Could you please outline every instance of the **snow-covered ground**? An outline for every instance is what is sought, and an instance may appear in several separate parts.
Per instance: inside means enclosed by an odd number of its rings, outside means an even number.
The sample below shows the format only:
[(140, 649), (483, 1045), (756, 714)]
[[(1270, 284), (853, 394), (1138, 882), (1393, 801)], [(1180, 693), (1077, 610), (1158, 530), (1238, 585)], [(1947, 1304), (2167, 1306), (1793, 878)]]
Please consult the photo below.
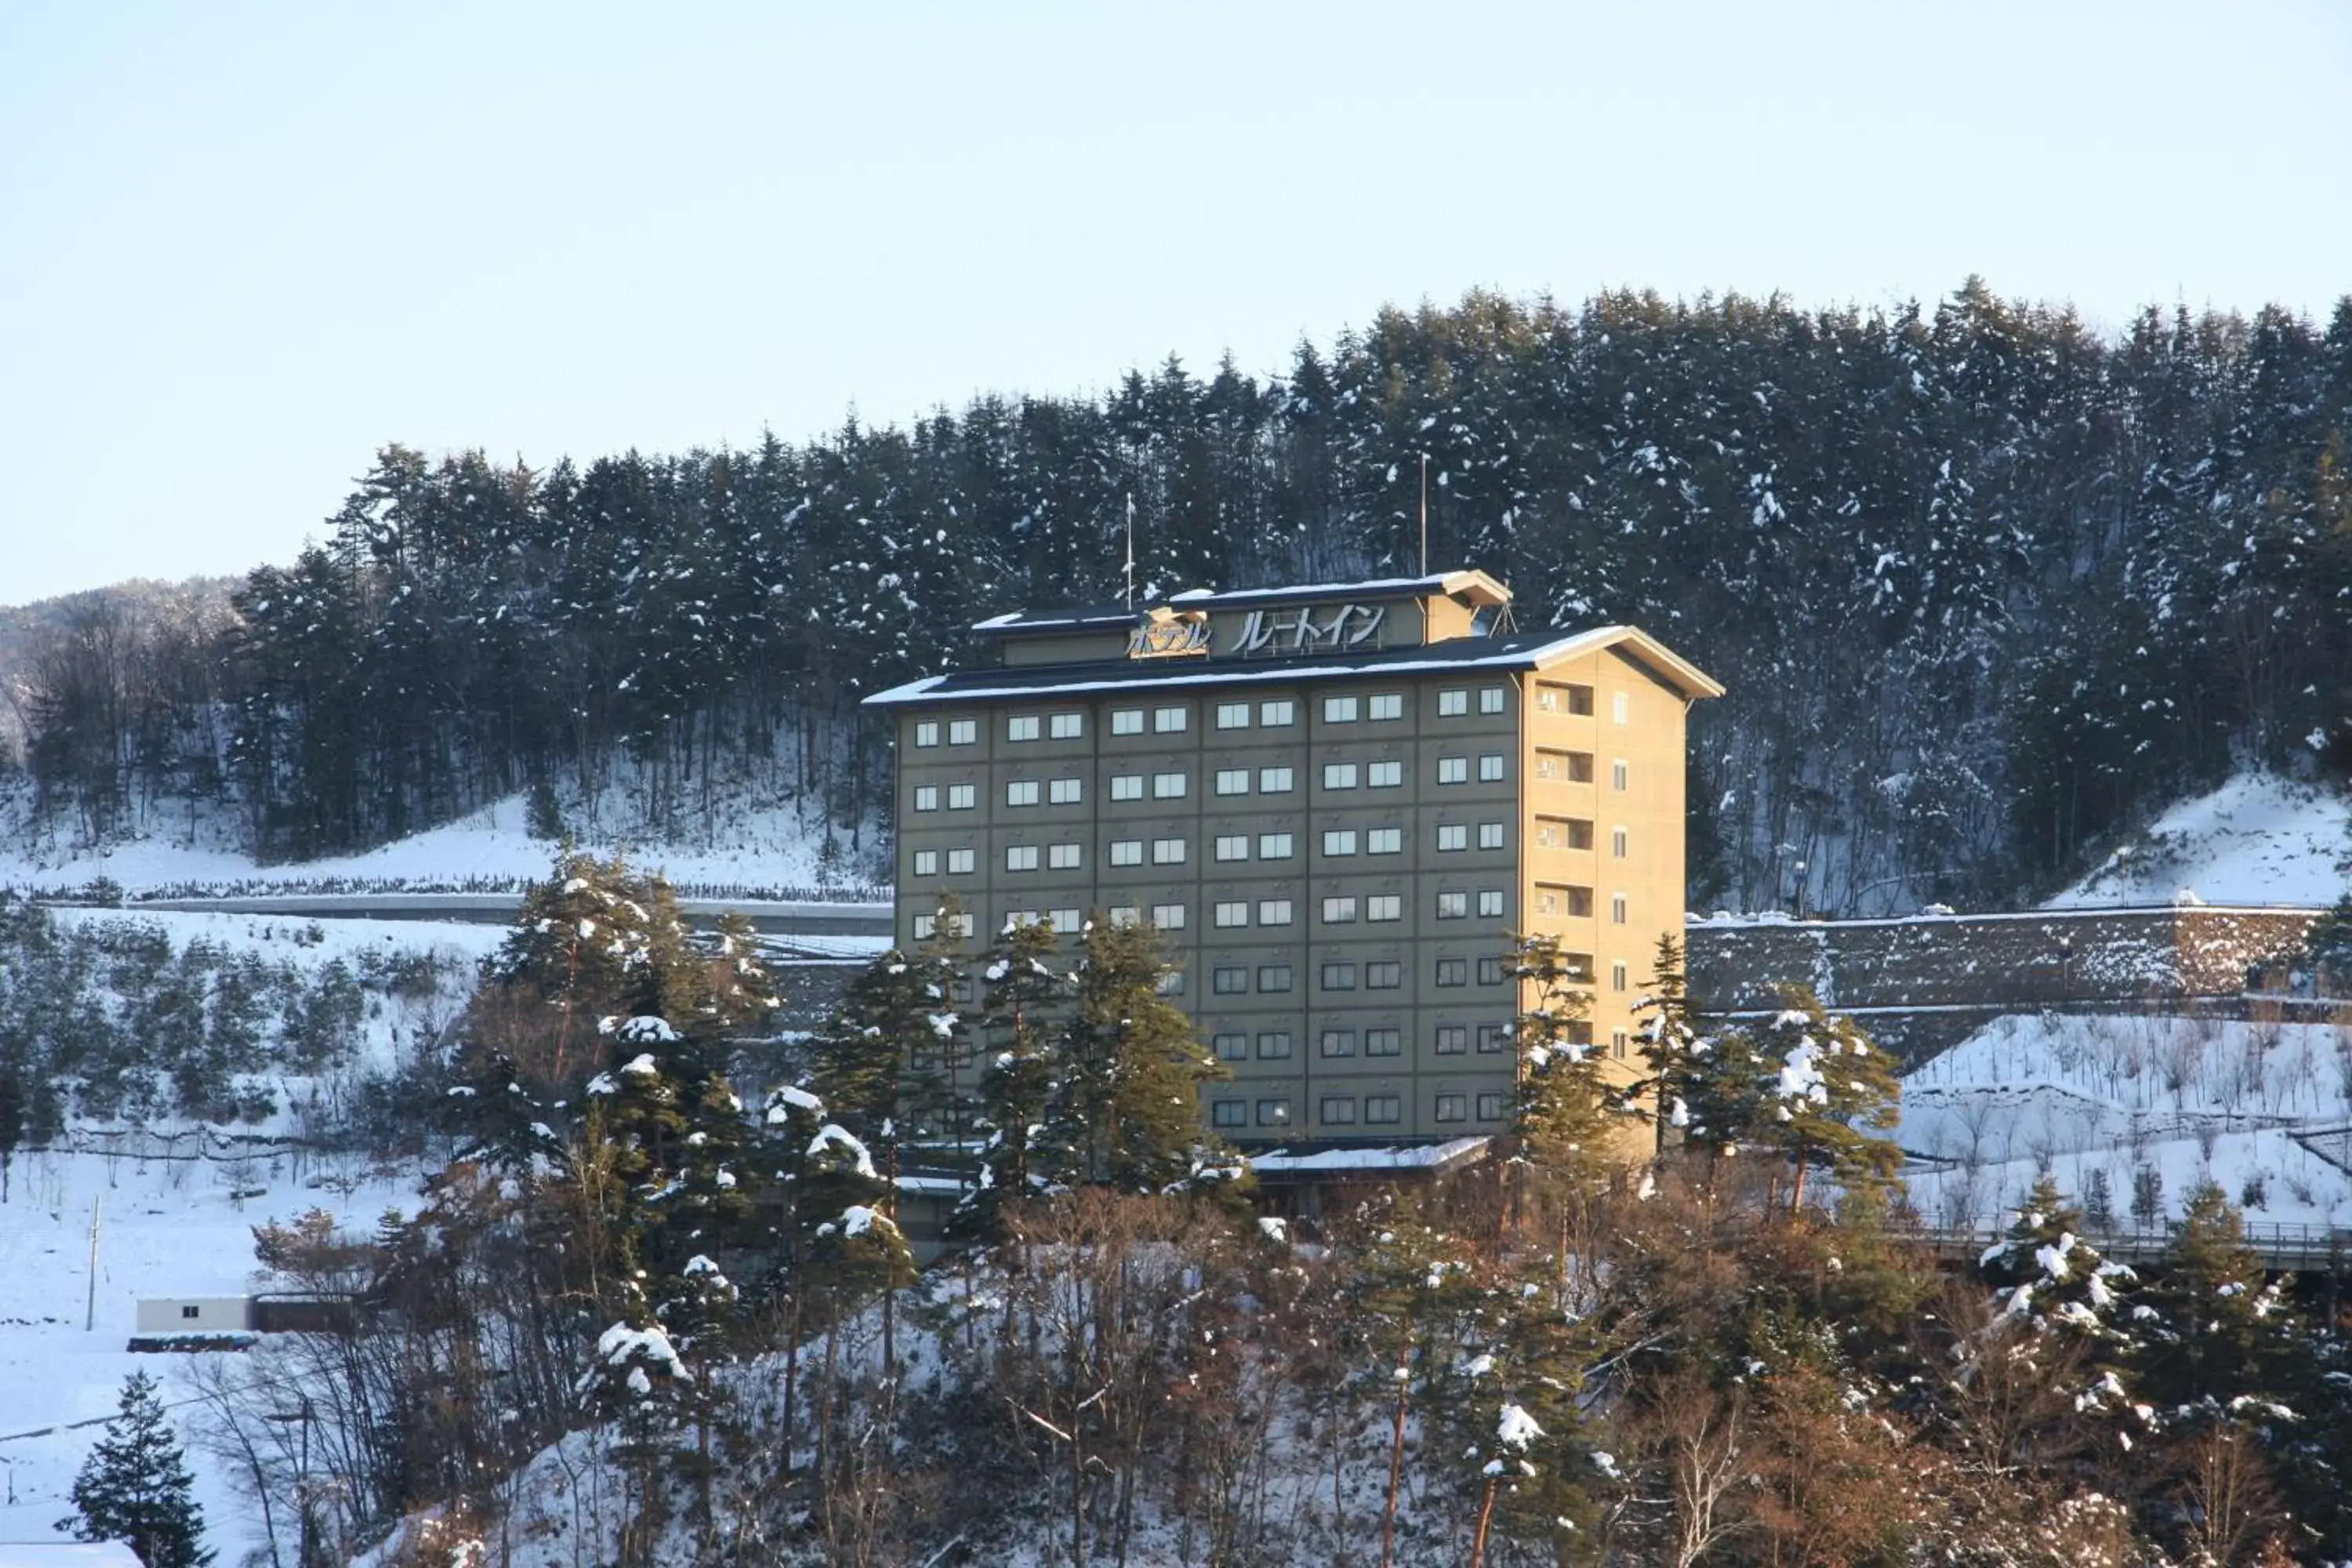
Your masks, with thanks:
[[(265, 867), (234, 846), (234, 834), (215, 817), (159, 816), (149, 835), (94, 847), (79, 845), (55, 824), (35, 826), (0, 819), (0, 888), (51, 889), (79, 888), (102, 876), (132, 896), (166, 890), (229, 891), (364, 884), (373, 891), (405, 886), (434, 889), (513, 886), (546, 876), (557, 847), (529, 833), (525, 798), (517, 795), (441, 826), (358, 854)], [(730, 810), (705, 842), (681, 845), (625, 829), (579, 834), (580, 847), (603, 855), (621, 854), (632, 866), (662, 873), (683, 888), (802, 889), (819, 884), (823, 835), (789, 805)], [(852, 856), (829, 880), (850, 885), (865, 880)]]
[[(57, 1521), (72, 1514), (68, 1490), (101, 1427), (60, 1428), (112, 1414), (123, 1379), (135, 1369), (156, 1376), (185, 1441), (194, 1415), (187, 1379), (194, 1353), (135, 1354), (126, 1350), (142, 1297), (246, 1295), (255, 1270), (252, 1226), (322, 1208), (364, 1226), (387, 1207), (415, 1208), (415, 1174), (335, 1163), (296, 1171), (287, 1161), (231, 1164), (199, 1159), (143, 1161), (82, 1152), (20, 1156), (0, 1218), (0, 1468), (5, 1478), (0, 1539), (30, 1542), (52, 1538)], [(192, 1448), (189, 1460), (219, 1563), (233, 1565), (260, 1542), (259, 1526), (217, 1462)], [(94, 1208), (102, 1204), (93, 1327), (83, 1328), (90, 1305), (89, 1237)]]
[(2342, 795), (2260, 773), (2239, 775), (2213, 793), (2179, 803), (2160, 816), (2147, 831), (2116, 851), (2106, 864), (2050, 901), (2051, 909), (2170, 903), (2185, 889), (2207, 904), (2330, 906), (2352, 888), (2352, 802)]
[(2137, 1016), (2015, 1015), (1999, 1018), (1905, 1078), (1899, 1138), (1907, 1151), (1940, 1163), (1911, 1176), (1913, 1199), (1930, 1223), (1950, 1226), (1998, 1225), (2045, 1166), (2078, 1204), (2090, 1194), (2104, 1171), (2115, 1222), (2128, 1226), (2140, 1170), (2154, 1170), (2161, 1180), (2161, 1214), (2177, 1217), (2193, 1184), (2210, 1178), (2258, 1224), (2352, 1226), (2352, 1175), (2296, 1141), (2294, 1133), (2352, 1125), (2352, 1030), (2334, 1025)]

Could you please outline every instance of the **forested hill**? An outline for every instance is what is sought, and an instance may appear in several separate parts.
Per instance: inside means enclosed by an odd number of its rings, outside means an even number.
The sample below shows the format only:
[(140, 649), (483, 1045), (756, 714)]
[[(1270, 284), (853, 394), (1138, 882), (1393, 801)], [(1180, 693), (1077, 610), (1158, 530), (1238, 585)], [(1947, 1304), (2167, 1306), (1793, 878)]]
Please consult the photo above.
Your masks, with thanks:
[(1732, 695), (1700, 710), (1694, 747), (1696, 900), (1851, 910), (2006, 900), (2057, 882), (2138, 812), (2245, 762), (2308, 770), (2346, 723), (2352, 573), (2352, 297), (2322, 326), (2272, 308), (2246, 317), (2151, 309), (2118, 333), (1970, 283), (1934, 309), (1806, 310), (1784, 300), (1608, 295), (1577, 308), (1475, 296), (1301, 346), (1285, 374), (1132, 373), (1101, 399), (987, 397), (898, 430), (856, 425), (804, 445), (565, 461), (537, 471), (389, 447), (300, 560), (254, 571), (186, 668), (151, 687), (70, 646), (105, 617), (98, 601), (28, 666), (26, 759), (50, 807), (103, 832), (140, 800), (215, 792), (242, 815), (256, 849), (280, 857), (363, 846), (535, 783), (588, 803), (623, 778), (656, 816), (687, 821), (721, 789), (824, 790), (845, 827), (878, 819), (879, 731), (858, 721), (860, 696), (964, 653), (969, 623), (1001, 608), (1115, 594), (1125, 498), (1134, 497), (1142, 574), (1153, 586), (1244, 585), (1412, 567), (1420, 459), (1429, 459), (1431, 563), (1482, 566), (1514, 585), (1523, 625), (1639, 622), (1727, 681)]

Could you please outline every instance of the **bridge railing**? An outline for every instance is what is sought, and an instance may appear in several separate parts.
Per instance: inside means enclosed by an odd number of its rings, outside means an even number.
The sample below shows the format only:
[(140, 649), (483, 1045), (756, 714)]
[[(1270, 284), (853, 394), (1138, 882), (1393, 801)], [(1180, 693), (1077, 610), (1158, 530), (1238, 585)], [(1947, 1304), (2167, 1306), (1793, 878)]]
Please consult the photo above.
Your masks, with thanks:
[[(2352, 1230), (2330, 1226), (2281, 1222), (2248, 1222), (2242, 1228), (2242, 1242), (2270, 1270), (2301, 1272), (2352, 1271)], [(2141, 1227), (2086, 1228), (2077, 1233), (2105, 1258), (2122, 1263), (2158, 1263), (2171, 1256), (2178, 1247), (2179, 1226), (2168, 1224)], [(1914, 1232), (1919, 1242), (1942, 1256), (1972, 1262), (2008, 1239), (2006, 1226), (1927, 1227)]]

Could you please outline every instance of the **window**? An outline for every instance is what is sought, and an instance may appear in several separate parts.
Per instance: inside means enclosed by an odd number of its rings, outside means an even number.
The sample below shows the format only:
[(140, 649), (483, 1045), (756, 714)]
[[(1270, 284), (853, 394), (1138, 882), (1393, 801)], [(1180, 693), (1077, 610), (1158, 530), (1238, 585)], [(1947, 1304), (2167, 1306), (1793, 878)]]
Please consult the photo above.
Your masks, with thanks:
[(1368, 963), (1363, 966), (1366, 989), (1396, 989), (1402, 987), (1402, 963), (1397, 961), (1377, 961)]
[(1507, 1115), (1507, 1097), (1500, 1092), (1483, 1092), (1476, 1097), (1476, 1112), (1478, 1120), (1485, 1121), (1500, 1121)]
[(1215, 710), (1215, 724), (1219, 730), (1244, 729), (1249, 726), (1250, 706), (1246, 701), (1219, 703)]
[(1611, 922), (1615, 925), (1623, 926), (1629, 924), (1629, 903), (1627, 895), (1621, 893), (1612, 893), (1611, 900)]
[[(940, 916), (933, 914), (919, 914), (914, 917), (914, 929), (917, 939), (929, 939), (936, 932)], [(969, 940), (973, 934), (975, 920), (971, 914), (964, 913), (949, 917), (952, 931), (957, 934)]]
[(976, 785), (970, 784), (950, 785), (948, 793), (948, 807), (951, 810), (968, 810), (976, 807)]
[(1234, 928), (1245, 927), (1248, 923), (1248, 903), (1244, 900), (1216, 902), (1213, 907), (1213, 924), (1218, 928)]
[(1506, 708), (1506, 689), (1500, 686), (1486, 686), (1479, 690), (1479, 711), (1483, 714), (1498, 714), (1504, 712)]
[(1476, 913), (1481, 918), (1501, 918), (1505, 913), (1505, 892), (1501, 889), (1483, 889), (1478, 891), (1476, 898)]
[(1434, 1028), (1433, 1047), (1435, 1054), (1444, 1055), (1465, 1054), (1467, 1047), (1467, 1029), (1465, 1026), (1442, 1025)]
[(1269, 700), (1261, 702), (1259, 708), (1259, 722), (1262, 727), (1286, 727), (1295, 723), (1295, 704), (1289, 700)]
[(1612, 858), (1622, 859), (1630, 858), (1630, 832), (1625, 826), (1616, 826), (1612, 828), (1611, 842)]
[(1323, 787), (1327, 790), (1347, 790), (1358, 787), (1359, 767), (1355, 763), (1333, 763), (1325, 764), (1322, 773)]
[[(1357, 969), (1353, 963), (1339, 962), (1324, 963), (1320, 967), (1318, 977), (1320, 986), (1325, 992), (1351, 991), (1357, 989)], [(1334, 1054), (1327, 1049), (1325, 1055)], [(1348, 1054), (1353, 1054), (1351, 1046)]]
[(919, 721), (914, 727), (914, 744), (919, 747), (937, 747), (940, 742), (940, 725), (936, 721)]
[(1509, 1044), (1510, 1026), (1490, 1023), (1478, 1026), (1477, 1048), (1481, 1054), (1498, 1054), (1507, 1050)]
[[(1261, 1032), (1256, 1038), (1256, 1055), (1261, 1059), (1288, 1059), (1292, 1054), (1292, 1036), (1286, 1031)], [(1265, 989), (1262, 984), (1260, 989)]]
[(1143, 714), (1140, 709), (1114, 710), (1111, 715), (1110, 731), (1114, 736), (1139, 734), (1143, 731)]
[(1478, 825), (1477, 846), (1482, 850), (1497, 850), (1505, 847), (1505, 825), (1500, 822), (1484, 822)]
[(1141, 920), (1141, 910), (1136, 906), (1113, 906), (1108, 911), (1108, 917), (1115, 926), (1134, 926), (1139, 924)]
[(1478, 777), (1481, 782), (1499, 782), (1505, 778), (1505, 756), (1500, 753), (1483, 753), (1478, 759)]
[(1401, 1030), (1392, 1027), (1369, 1028), (1364, 1033), (1364, 1054), (1369, 1057), (1395, 1057), (1401, 1055)]
[(1537, 776), (1539, 780), (1578, 783), (1591, 783), (1593, 761), (1591, 753), (1573, 752), (1538, 751), (1536, 759)]
[(1082, 845), (1065, 842), (1048, 846), (1047, 863), (1051, 869), (1075, 869), (1082, 866)]
[(1324, 1125), (1351, 1125), (1357, 1121), (1357, 1103), (1352, 1096), (1326, 1096), (1321, 1098), (1318, 1108), (1318, 1119)]
[(1056, 934), (1067, 935), (1078, 933), (1082, 920), (1081, 911), (1075, 908), (1063, 908), (1048, 911), (1047, 921)]
[(1040, 739), (1040, 721), (1037, 715), (1014, 715), (1007, 718), (1007, 740), (1013, 742), (1033, 742)]
[(1186, 841), (1181, 837), (1162, 837), (1152, 840), (1151, 852), (1152, 863), (1156, 865), (1172, 865), (1184, 864), (1186, 858)]
[(1290, 1107), (1287, 1099), (1260, 1099), (1255, 1103), (1256, 1123), (1262, 1127), (1285, 1127), (1290, 1124)]
[(1214, 775), (1214, 793), (1219, 795), (1245, 795), (1249, 789), (1249, 773), (1247, 769), (1218, 770)]
[(1008, 931), (1043, 922), (1043, 915), (1038, 911), (1016, 909), (1005, 910), (1003, 929)]
[(1185, 923), (1185, 909), (1181, 903), (1167, 903), (1151, 906), (1150, 920), (1153, 926), (1163, 931), (1183, 930)]
[(1467, 1100), (1463, 1093), (1441, 1093), (1434, 1097), (1433, 1120), (1439, 1122), (1457, 1122), (1465, 1120)]
[(1071, 777), (1049, 780), (1047, 798), (1050, 804), (1060, 805), (1080, 804), (1083, 799), (1083, 780)]
[(1469, 843), (1467, 825), (1459, 824), (1440, 824), (1436, 831), (1436, 848), (1442, 852), (1455, 852), (1466, 850)]
[(1055, 739), (1080, 739), (1084, 732), (1084, 715), (1076, 711), (1052, 714), (1049, 721), (1049, 735)]
[(1373, 762), (1367, 766), (1367, 783), (1369, 787), (1378, 788), (1399, 787), (1402, 783), (1402, 764), (1401, 761)]
[(1630, 1040), (1628, 1031), (1622, 1029), (1612, 1030), (1611, 1039), (1611, 1049), (1612, 1057), (1620, 1060), (1625, 1059), (1628, 1054)]
[(1594, 711), (1594, 692), (1591, 686), (1572, 685), (1567, 688), (1568, 710), (1571, 715), (1591, 716)]
[(1559, 963), (1565, 978), (1589, 984), (1593, 974), (1593, 957), (1589, 954), (1564, 952), (1559, 954)]
[(1401, 692), (1372, 695), (1369, 700), (1369, 718), (1375, 721), (1402, 720), (1403, 713), (1403, 700)]
[(934, 785), (918, 785), (913, 792), (913, 808), (918, 812), (938, 810), (940, 805), (940, 789)]
[(971, 847), (949, 849), (947, 858), (947, 868), (950, 874), (971, 874), (976, 869), (976, 851)]
[(1363, 1101), (1364, 1120), (1367, 1124), (1395, 1124), (1401, 1121), (1401, 1100), (1399, 1096), (1389, 1094), (1366, 1095)]
[(1612, 722), (1618, 725), (1625, 725), (1630, 723), (1630, 696), (1625, 691), (1612, 692)]
[(1188, 710), (1181, 706), (1163, 706), (1153, 710), (1153, 728), (1156, 732), (1166, 733), (1183, 732), (1187, 728)]
[(1537, 704), (1540, 712), (1558, 713), (1564, 710), (1564, 689), (1548, 684), (1539, 684), (1537, 689)]
[(1323, 834), (1322, 846), (1323, 854), (1328, 857), (1349, 857), (1357, 854), (1358, 834), (1355, 829), (1328, 829)]
[(950, 985), (950, 994), (954, 1001), (970, 1004), (975, 999), (976, 990), (972, 978), (967, 974), (959, 974), (952, 979)]
[(1240, 1100), (1220, 1100), (1212, 1102), (1211, 1118), (1213, 1126), (1223, 1128), (1239, 1128), (1246, 1125), (1247, 1102)]
[(1164, 772), (1152, 774), (1152, 792), (1155, 798), (1181, 798), (1186, 795), (1187, 775), (1181, 772)]
[(1319, 1038), (1319, 1054), (1325, 1058), (1353, 1058), (1356, 1054), (1356, 1037), (1354, 1031), (1340, 1029), (1326, 1029), (1321, 1032)]
[(950, 745), (966, 745), (977, 743), (977, 719), (951, 720), (949, 728), (949, 738)]
[[(1256, 989), (1263, 994), (1286, 994), (1292, 990), (1295, 983), (1294, 972), (1288, 964), (1271, 964), (1258, 966)], [(1287, 1055), (1286, 1047), (1282, 1054)], [(1267, 1054), (1261, 1049), (1261, 1055)]]
[(1486, 956), (1480, 958), (1476, 983), (1482, 985), (1497, 985), (1503, 984), (1507, 977), (1507, 960), (1498, 956)]
[(1592, 912), (1592, 893), (1590, 888), (1538, 885), (1536, 897), (1536, 911), (1539, 914), (1590, 918)]
[(1381, 894), (1366, 897), (1366, 918), (1368, 921), (1394, 921), (1402, 919), (1402, 896), (1397, 894)]
[(1260, 900), (1257, 910), (1257, 923), (1262, 926), (1286, 926), (1293, 922), (1293, 908), (1291, 900), (1286, 899)]
[(1108, 847), (1108, 863), (1114, 867), (1129, 867), (1142, 864), (1142, 841), (1131, 839), (1110, 840)]
[(1467, 917), (1469, 911), (1468, 894), (1461, 891), (1441, 891), (1436, 894), (1436, 918), (1442, 920), (1463, 919)]
[(1011, 871), (1033, 871), (1038, 868), (1039, 854), (1037, 846), (1011, 846), (1006, 848), (1006, 870)]
[(1398, 827), (1372, 828), (1366, 834), (1366, 853), (1375, 855), (1400, 854), (1402, 847), (1402, 831)]
[(1006, 805), (1011, 806), (1034, 806), (1040, 803), (1041, 788), (1039, 782), (1033, 781), (1010, 781), (1006, 786)]
[(184, 1320), (194, 1320), (200, 1318), (201, 1308), (197, 1305), (191, 1304), (181, 1306), (181, 1317)]
[(1293, 836), (1287, 832), (1262, 833), (1258, 837), (1258, 856), (1260, 859), (1276, 860), (1289, 858), (1293, 852)]
[(1468, 966), (1466, 958), (1441, 958), (1434, 963), (1434, 984), (1440, 987), (1463, 987), (1468, 984)]
[(1250, 857), (1248, 835), (1218, 836), (1213, 841), (1213, 856), (1217, 861), (1246, 861)]
[(1143, 780), (1141, 775), (1127, 774), (1116, 774), (1110, 780), (1110, 798), (1114, 801), (1131, 801), (1143, 799)]
[(1247, 1059), (1247, 1037), (1244, 1033), (1230, 1032), (1214, 1034), (1212, 1043), (1214, 1055), (1220, 1060), (1232, 1061)]
[(1592, 845), (1593, 825), (1589, 821), (1579, 819), (1538, 818), (1537, 828), (1537, 841), (1539, 847), (1576, 849), (1590, 849)]
[(912, 874), (919, 878), (937, 876), (940, 867), (940, 856), (937, 850), (917, 850), (912, 855)]
[(1260, 768), (1258, 787), (1261, 794), (1281, 794), (1290, 792), (1294, 786), (1293, 770), (1286, 766)]
[(1612, 789), (1622, 794), (1630, 789), (1630, 773), (1629, 764), (1624, 759), (1616, 759), (1612, 763)]
[(1468, 759), (1461, 756), (1442, 757), (1437, 761), (1437, 783), (1442, 785), (1465, 784), (1468, 777)]
[(1467, 689), (1442, 689), (1438, 695), (1438, 712), (1441, 717), (1461, 716), (1467, 712)]
[(1247, 992), (1247, 968), (1240, 966), (1223, 966), (1213, 969), (1213, 993), (1218, 994), (1239, 994)]
[(1325, 924), (1354, 923), (1358, 917), (1358, 900), (1353, 896), (1335, 896), (1324, 898), (1321, 904), (1321, 918)]
[(1335, 696), (1323, 699), (1322, 716), (1325, 723), (1352, 723), (1359, 718), (1359, 699), (1353, 696)]
[(1610, 975), (1610, 989), (1614, 993), (1626, 993), (1629, 988), (1629, 967), (1625, 961), (1613, 961), (1611, 965)]

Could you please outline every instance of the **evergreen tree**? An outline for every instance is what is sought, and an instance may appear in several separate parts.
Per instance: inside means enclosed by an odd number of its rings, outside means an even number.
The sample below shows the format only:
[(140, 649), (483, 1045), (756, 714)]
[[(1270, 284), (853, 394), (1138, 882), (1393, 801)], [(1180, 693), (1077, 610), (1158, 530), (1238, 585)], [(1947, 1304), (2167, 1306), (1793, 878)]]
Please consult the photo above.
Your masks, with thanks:
[(146, 1568), (203, 1568), (215, 1554), (202, 1545), (204, 1521), (181, 1446), (173, 1434), (152, 1378), (140, 1371), (127, 1378), (120, 1397), (118, 1415), (110, 1420), (69, 1492), (78, 1512), (56, 1525), (88, 1542), (117, 1541), (129, 1543)]
[(1626, 1099), (1636, 1108), (1646, 1104), (1654, 1120), (1655, 1151), (1660, 1153), (1690, 1125), (1692, 1099), (1700, 1073), (1698, 1063), (1713, 1047), (1698, 1028), (1687, 989), (1683, 942), (1670, 932), (1659, 938), (1649, 986), (1634, 1005), (1642, 1070)]
[(1107, 1184), (1132, 1191), (1157, 1192), (1198, 1174), (1221, 1147), (1201, 1130), (1200, 1087), (1230, 1075), (1203, 1047), (1190, 1018), (1160, 993), (1169, 970), (1156, 931), (1147, 925), (1113, 922), (1097, 914), (1085, 926), (1066, 1021), (1060, 1033), (1059, 1072), (1049, 1097), (1046, 1122), (1052, 1176), (1065, 1183)]
[(977, 1189), (958, 1210), (957, 1228), (989, 1238), (1001, 1234), (1003, 1209), (1030, 1194), (1033, 1145), (1043, 1131), (1055, 1071), (1051, 1009), (1062, 999), (1066, 982), (1052, 966), (1057, 941), (1048, 921), (1009, 922), (983, 959), (982, 982), (985, 987), (980, 1031), (983, 1039), (978, 1130), (985, 1138)]
[(1783, 1152), (1796, 1167), (1790, 1212), (1801, 1209), (1806, 1172), (1818, 1166), (1847, 1184), (1889, 1181), (1901, 1163), (1901, 1150), (1891, 1139), (1875, 1135), (1895, 1126), (1899, 1089), (1892, 1057), (1877, 1048), (1850, 1019), (1827, 1015), (1809, 993), (1796, 992), (1771, 1022), (1750, 1031), (1762, 1114), (1755, 1123), (1754, 1137)]
[(1528, 1158), (1538, 1165), (1578, 1182), (1588, 1178), (1612, 1156), (1612, 1139), (1628, 1125), (1620, 1107), (1622, 1095), (1606, 1081), (1603, 1056), (1591, 1045), (1590, 993), (1592, 978), (1582, 962), (1562, 952), (1558, 936), (1536, 934), (1520, 938), (1515, 946), (1514, 975), (1525, 1004), (1514, 1021), (1515, 1046), (1519, 1066), (1514, 1134)]

